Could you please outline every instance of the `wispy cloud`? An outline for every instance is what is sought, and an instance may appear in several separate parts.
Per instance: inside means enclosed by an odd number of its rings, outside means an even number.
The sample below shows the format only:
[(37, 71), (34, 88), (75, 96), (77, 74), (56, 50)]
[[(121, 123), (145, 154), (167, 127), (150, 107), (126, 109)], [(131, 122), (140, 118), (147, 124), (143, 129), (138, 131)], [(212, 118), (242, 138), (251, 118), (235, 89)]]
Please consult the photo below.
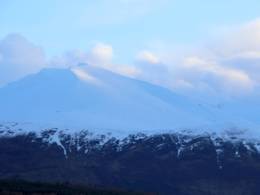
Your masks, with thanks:
[[(151, 51), (148, 49), (138, 54), (140, 62), (154, 64), (155, 61), (160, 63), (163, 68), (159, 70), (156, 66), (151, 66), (149, 71), (162, 76), (157, 76), (157, 83), (160, 83), (165, 86), (177, 90), (185, 90), (188, 88), (192, 93), (197, 92), (218, 94), (229, 95), (248, 95), (256, 91), (260, 83), (260, 18), (253, 21), (227, 29), (210, 40), (206, 40), (203, 47), (198, 45), (189, 46), (186, 51), (181, 48), (182, 53), (181, 54), (178, 47), (170, 51), (166, 49), (159, 52)], [(146, 68), (141, 71), (146, 72), (148, 68)], [(164, 73), (167, 68), (168, 74)], [(164, 48), (170, 48), (169, 45)], [(147, 76), (143, 77), (147, 80)]]
[(100, 67), (111, 71), (116, 73), (131, 77), (134, 77), (139, 74), (139, 72), (138, 68), (130, 65), (123, 64), (119, 64), (114, 62), (114, 51), (112, 46), (108, 44), (102, 43), (98, 43), (92, 47), (89, 51), (75, 50), (69, 51), (64, 53), (59, 56), (54, 57), (50, 60), (49, 65), (51, 67), (69, 67), (76, 66), (81, 63), (84, 63), (89, 64), (93, 66)]
[(137, 54), (137, 60), (140, 61), (144, 62), (145, 63), (156, 64), (160, 63), (160, 61), (158, 57), (156, 55), (149, 51), (144, 50)]

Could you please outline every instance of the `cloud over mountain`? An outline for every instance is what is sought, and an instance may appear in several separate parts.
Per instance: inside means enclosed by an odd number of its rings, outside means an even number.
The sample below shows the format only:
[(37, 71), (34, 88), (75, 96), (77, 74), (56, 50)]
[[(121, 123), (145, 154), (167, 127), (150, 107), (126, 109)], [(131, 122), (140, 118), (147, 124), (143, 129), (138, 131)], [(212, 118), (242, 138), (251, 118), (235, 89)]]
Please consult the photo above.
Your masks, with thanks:
[(57, 67), (61, 68), (74, 66), (80, 63), (86, 63), (130, 77), (136, 78), (160, 85), (181, 92), (192, 94), (219, 96), (235, 96), (245, 95), (257, 93), (260, 82), (260, 19), (257, 19), (244, 24), (225, 29), (220, 33), (209, 40), (205, 41), (204, 46), (193, 45), (191, 50), (184, 51), (179, 49), (178, 47), (172, 50), (163, 50), (157, 51), (150, 49), (141, 50), (137, 55), (132, 63), (117, 63), (117, 54), (112, 45), (100, 42), (96, 44), (91, 48), (87, 50), (71, 50), (57, 56), (46, 59), (42, 48), (32, 43), (22, 36), (17, 34), (11, 34), (4, 38), (0, 43), (0, 85), (20, 78), (28, 74), (34, 73), (40, 70), (44, 67)]
[[(160, 75), (157, 80), (158, 83), (170, 88), (178, 90), (191, 90), (191, 93), (200, 91), (203, 93), (210, 93), (213, 95), (221, 94), (228, 95), (247, 95), (255, 92), (260, 83), (260, 19), (257, 19), (244, 24), (235, 26), (224, 30), (216, 36), (204, 42), (204, 46), (194, 45), (190, 47), (193, 49), (188, 48), (184, 51), (180, 52), (178, 47), (171, 50), (164, 50), (162, 49), (156, 52), (148, 49), (142, 52), (137, 55), (140, 63), (146, 66), (139, 66), (147, 70), (147, 64), (150, 64), (149, 69), (150, 74), (155, 74)], [(161, 69), (153, 65), (160, 61)], [(167, 70), (167, 75), (164, 71)]]
[(107, 70), (127, 76), (131, 77), (135, 77), (139, 72), (139, 71), (136, 67), (128, 65), (115, 63), (114, 60), (114, 51), (112, 46), (108, 44), (102, 43), (98, 43), (92, 47), (89, 51), (76, 50), (72, 50), (64, 53), (51, 59), (49, 63), (49, 66), (54, 67), (66, 67), (75, 66), (81, 63), (86, 63), (95, 66), (103, 68)]

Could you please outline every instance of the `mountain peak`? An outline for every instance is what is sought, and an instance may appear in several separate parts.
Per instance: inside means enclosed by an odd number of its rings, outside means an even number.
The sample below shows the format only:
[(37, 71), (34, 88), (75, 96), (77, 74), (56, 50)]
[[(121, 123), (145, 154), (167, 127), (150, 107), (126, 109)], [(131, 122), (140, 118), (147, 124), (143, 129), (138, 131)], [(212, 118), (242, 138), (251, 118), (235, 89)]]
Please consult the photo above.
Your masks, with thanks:
[(191, 124), (198, 124), (199, 119), (192, 114), (187, 106), (192, 105), (187, 100), (176, 94), (166, 89), (147, 83), (122, 76), (103, 69), (88, 65), (82, 64), (79, 66), (67, 69), (45, 69), (36, 74), (29, 76), (5, 87), (0, 90), (0, 105), (3, 111), (0, 115), (1, 120), (7, 121), (28, 122), (54, 124), (61, 124), (68, 127), (77, 126), (84, 128), (123, 129), (169, 129), (177, 127), (186, 127), (185, 121), (189, 120)]
[[(259, 126), (257, 122), (251, 121), (242, 113), (238, 112), (236, 105), (228, 106), (224, 105), (220, 109), (207, 105), (196, 103), (187, 98), (162, 87), (145, 82), (126, 77), (101, 68), (85, 64), (80, 65), (66, 69), (44, 69), (38, 73), (26, 77), (20, 80), (10, 84), (0, 89), (0, 106), (2, 111), (0, 114), (1, 121), (30, 122), (36, 124), (47, 124), (51, 127), (79, 128), (121, 130), (129, 132), (144, 130), (148, 130), (153, 132), (167, 130), (194, 129), (207, 130), (226, 129), (231, 127), (248, 128), (254, 128)], [(234, 109), (238, 115), (231, 114)], [(250, 115), (257, 114), (257, 111)], [(250, 119), (255, 118), (250, 116)]]

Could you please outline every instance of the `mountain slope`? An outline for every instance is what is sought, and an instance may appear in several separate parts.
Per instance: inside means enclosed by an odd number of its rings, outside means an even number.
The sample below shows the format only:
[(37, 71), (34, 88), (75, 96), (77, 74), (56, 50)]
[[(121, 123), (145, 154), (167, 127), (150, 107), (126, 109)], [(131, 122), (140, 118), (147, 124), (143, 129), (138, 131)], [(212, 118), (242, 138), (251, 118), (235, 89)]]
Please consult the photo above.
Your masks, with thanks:
[(164, 88), (138, 80), (129, 78), (103, 69), (83, 64), (69, 69), (45, 69), (38, 73), (12, 83), (0, 89), (0, 123), (11, 122), (17, 122), (20, 124), (27, 124), (26, 128), (38, 130), (46, 128), (53, 128), (72, 129), (79, 130), (88, 128), (97, 131), (98, 133), (109, 132), (117, 133), (126, 136), (130, 133), (142, 131), (149, 133), (153, 133), (172, 130), (176, 131), (186, 129), (205, 131), (220, 131), (228, 129), (246, 129), (250, 130), (251, 135), (259, 135), (260, 122), (259, 118), (260, 112), (260, 104), (257, 98), (247, 97), (236, 98), (212, 104), (207, 100), (195, 101)]
[(47, 69), (6, 86), (0, 89), (0, 179), (22, 179), (32, 181), (55, 182), (66, 182), (114, 187), (140, 191), (150, 191), (162, 194), (174, 194), (178, 195), (213, 194), (259, 194), (260, 168), (260, 142), (259, 133), (245, 129), (257, 130), (260, 123), (259, 114), (258, 99), (238, 99), (216, 105), (203, 102), (198, 103), (164, 88), (141, 81), (125, 77), (96, 67), (82, 65), (68, 69)]
[(166, 89), (144, 82), (132, 79), (101, 69), (89, 66), (81, 66), (71, 69), (46, 69), (37, 74), (29, 76), (19, 81), (10, 84), (0, 90), (0, 105), (2, 112), (0, 114), (0, 120), (4, 121), (31, 122), (37, 124), (50, 124), (59, 126), (63, 124), (66, 128), (71, 126), (85, 128), (114, 129), (162, 129), (185, 128), (198, 127), (199, 125), (206, 124), (208, 120), (204, 118), (206, 115), (200, 107), (194, 104), (184, 97), (176, 94)]

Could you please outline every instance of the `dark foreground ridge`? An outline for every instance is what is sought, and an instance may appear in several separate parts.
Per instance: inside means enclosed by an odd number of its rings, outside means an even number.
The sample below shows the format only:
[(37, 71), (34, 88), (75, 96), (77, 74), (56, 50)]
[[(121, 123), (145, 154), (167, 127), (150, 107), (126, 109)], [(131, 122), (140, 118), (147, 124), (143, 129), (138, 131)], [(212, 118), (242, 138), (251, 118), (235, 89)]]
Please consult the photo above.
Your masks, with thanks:
[(67, 183), (54, 184), (30, 182), (18, 180), (5, 180), (0, 181), (0, 194), (7, 195), (61, 195), (145, 195), (149, 193), (142, 193), (128, 192), (120, 190), (113, 190), (103, 189), (96, 187), (90, 187), (71, 185)]
[(259, 142), (255, 140), (250, 140), (239, 138), (232, 134), (227, 138), (204, 134), (200, 135), (179, 134), (164, 134), (148, 136), (143, 134), (131, 135), (121, 140), (113, 137), (100, 136), (95, 138), (87, 131), (83, 131), (76, 134), (67, 134), (56, 129), (44, 130), (38, 136), (34, 133), (20, 134), (2, 132), (0, 140), (0, 179), (7, 179), (24, 180), (37, 182), (58, 183), (68, 182), (74, 185), (85, 185), (104, 186), (109, 188), (122, 189), (137, 191), (152, 192), (160, 194), (181, 195), (260, 195), (260, 163)]

